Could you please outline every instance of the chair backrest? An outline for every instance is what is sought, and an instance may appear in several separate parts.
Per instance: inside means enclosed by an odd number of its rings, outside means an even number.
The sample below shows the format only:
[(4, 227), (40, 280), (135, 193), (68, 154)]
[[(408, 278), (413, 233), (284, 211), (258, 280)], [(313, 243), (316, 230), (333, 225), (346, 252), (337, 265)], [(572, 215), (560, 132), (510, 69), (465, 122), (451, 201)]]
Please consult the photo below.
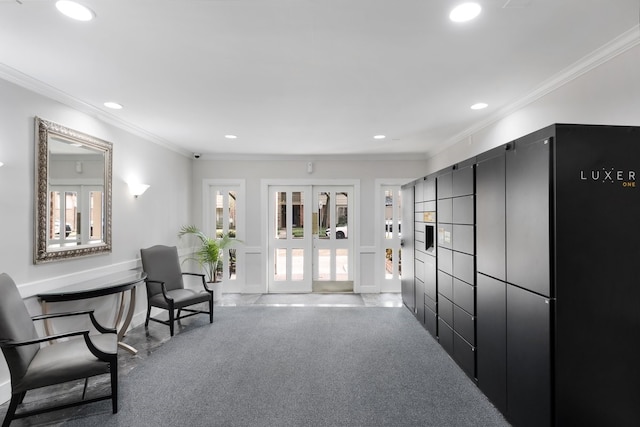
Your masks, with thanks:
[[(0, 340), (22, 341), (39, 338), (32, 319), (27, 310), (23, 300), (13, 279), (6, 272), (0, 275)], [(30, 363), (40, 348), (40, 344), (33, 344), (12, 348), (4, 348), (2, 349), (13, 380), (12, 382), (23, 377)]]
[[(156, 245), (149, 248), (140, 250), (143, 269), (149, 280), (164, 281), (167, 290), (184, 288), (184, 286), (177, 248), (173, 246)], [(156, 293), (160, 292), (159, 287), (154, 287)]]

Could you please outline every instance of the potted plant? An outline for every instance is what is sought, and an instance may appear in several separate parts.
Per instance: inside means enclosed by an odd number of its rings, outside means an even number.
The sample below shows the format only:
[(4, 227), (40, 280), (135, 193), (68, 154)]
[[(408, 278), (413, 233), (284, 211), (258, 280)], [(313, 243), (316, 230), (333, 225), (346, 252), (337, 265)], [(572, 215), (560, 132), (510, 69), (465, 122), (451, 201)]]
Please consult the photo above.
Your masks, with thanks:
[(236, 240), (230, 237), (228, 233), (222, 233), (220, 238), (212, 238), (208, 236), (193, 225), (188, 225), (181, 228), (177, 236), (181, 237), (187, 235), (195, 236), (199, 240), (199, 245), (195, 247), (193, 252), (182, 261), (192, 260), (197, 262), (204, 271), (209, 284), (218, 284), (213, 286), (214, 291), (214, 300), (220, 299), (222, 293), (221, 286), (218, 281), (218, 272), (222, 266), (221, 262), (227, 247)]

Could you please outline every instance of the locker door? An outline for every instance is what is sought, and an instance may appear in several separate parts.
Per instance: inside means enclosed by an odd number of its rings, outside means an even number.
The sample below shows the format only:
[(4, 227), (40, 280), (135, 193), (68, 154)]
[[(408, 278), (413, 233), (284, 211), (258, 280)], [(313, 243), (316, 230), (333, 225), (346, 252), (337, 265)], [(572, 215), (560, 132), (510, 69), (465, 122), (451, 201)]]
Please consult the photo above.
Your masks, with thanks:
[(507, 282), (546, 296), (550, 296), (550, 168), (550, 139), (532, 141), (517, 141), (514, 148), (506, 152), (506, 216)]
[(401, 189), (401, 196), (403, 201), (402, 210), (403, 236), (401, 242), (402, 250), (405, 255), (402, 260), (403, 264), (403, 273), (401, 277), (401, 288), (403, 303), (410, 309), (412, 313), (415, 312), (414, 260), (414, 246), (415, 248), (414, 235), (415, 207), (414, 186), (408, 186)]
[(500, 280), (506, 280), (505, 273), (506, 269), (505, 246), (506, 239), (505, 232), (506, 223), (505, 212), (505, 158), (503, 149), (498, 156), (477, 164), (476, 169), (476, 241), (477, 249), (476, 256), (478, 272), (482, 273)]
[(477, 332), (477, 372), (478, 386), (492, 402), (502, 413), (506, 413), (507, 398), (506, 377), (507, 360), (506, 339), (506, 283), (478, 273), (477, 278), (476, 308), (477, 312), (476, 324)]
[(534, 427), (551, 425), (551, 348), (550, 329), (551, 301), (544, 297), (511, 285), (507, 285), (506, 313), (507, 319), (507, 418), (513, 425)]

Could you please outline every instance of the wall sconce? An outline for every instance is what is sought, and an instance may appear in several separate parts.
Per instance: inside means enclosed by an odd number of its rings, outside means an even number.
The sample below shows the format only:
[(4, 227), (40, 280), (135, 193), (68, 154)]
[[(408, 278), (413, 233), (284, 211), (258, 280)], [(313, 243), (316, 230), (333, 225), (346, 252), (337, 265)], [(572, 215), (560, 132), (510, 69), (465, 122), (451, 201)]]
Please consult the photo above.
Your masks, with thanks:
[(145, 192), (150, 186), (151, 185), (136, 183), (128, 183), (130, 194), (134, 196), (134, 198), (137, 198)]
[(0, 162), (0, 167), (1, 167), (5, 164), (3, 162)]

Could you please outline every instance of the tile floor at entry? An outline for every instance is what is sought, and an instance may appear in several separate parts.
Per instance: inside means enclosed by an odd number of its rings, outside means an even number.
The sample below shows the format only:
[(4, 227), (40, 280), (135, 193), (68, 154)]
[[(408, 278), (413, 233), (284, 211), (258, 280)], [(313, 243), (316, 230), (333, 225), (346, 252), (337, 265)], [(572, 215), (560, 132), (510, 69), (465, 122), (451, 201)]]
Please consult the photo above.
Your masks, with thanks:
[[(254, 305), (310, 307), (314, 306), (355, 307), (402, 307), (401, 293), (365, 294), (344, 293), (340, 294), (325, 294), (311, 293), (309, 294), (225, 294), (220, 300), (215, 302), (215, 306), (247, 306)], [(152, 322), (146, 331), (144, 325), (137, 326), (129, 331), (123, 341), (137, 349), (138, 353), (133, 355), (121, 349), (119, 351), (119, 375), (125, 375), (147, 360), (154, 352), (170, 339), (168, 326)], [(24, 408), (33, 409), (77, 400), (82, 394), (84, 380), (27, 392), (24, 402)], [(56, 411), (36, 416), (15, 420), (11, 423), (11, 427), (38, 426), (60, 426), (68, 419), (73, 418), (78, 411), (87, 406), (83, 406)], [(86, 396), (95, 396), (108, 393), (109, 384), (107, 375), (90, 378)], [(194, 318), (189, 318), (176, 325), (176, 334), (191, 327)], [(0, 420), (4, 419), (8, 405), (8, 401), (0, 406)]]

